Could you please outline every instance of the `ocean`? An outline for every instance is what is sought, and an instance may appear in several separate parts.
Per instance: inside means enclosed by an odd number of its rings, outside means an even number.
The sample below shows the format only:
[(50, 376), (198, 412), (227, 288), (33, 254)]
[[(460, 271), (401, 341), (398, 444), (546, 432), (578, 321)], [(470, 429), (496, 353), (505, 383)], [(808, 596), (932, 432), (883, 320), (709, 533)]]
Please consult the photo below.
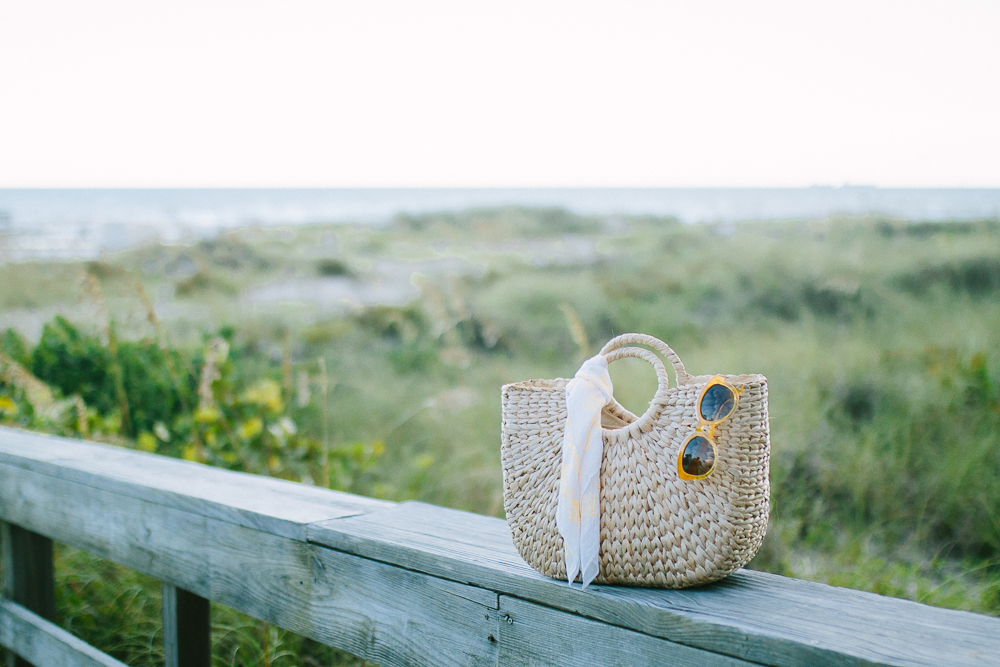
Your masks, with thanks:
[(414, 214), (502, 206), (557, 207), (585, 215), (637, 215), (672, 216), (688, 223), (783, 219), (823, 218), (831, 216), (875, 214), (914, 220), (1000, 218), (1000, 189), (898, 189), (857, 186), (787, 188), (513, 189), (0, 189), (0, 262), (40, 258), (87, 258), (156, 240), (171, 243), (187, 242), (239, 226), (332, 223), (383, 223), (402, 213)]

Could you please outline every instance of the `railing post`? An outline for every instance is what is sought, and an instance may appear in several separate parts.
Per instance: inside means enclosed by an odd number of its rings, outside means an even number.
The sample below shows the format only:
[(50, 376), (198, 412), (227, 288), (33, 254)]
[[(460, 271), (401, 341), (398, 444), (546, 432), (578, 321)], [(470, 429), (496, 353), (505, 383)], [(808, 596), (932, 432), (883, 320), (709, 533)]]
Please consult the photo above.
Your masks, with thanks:
[[(53, 544), (51, 539), (7, 522), (0, 521), (0, 551), (2, 551), (3, 593), (5, 597), (50, 621), (55, 619)], [(7, 667), (30, 667), (30, 663), (8, 652)]]
[(211, 658), (210, 619), (210, 601), (186, 590), (164, 582), (162, 586), (162, 601), (165, 667), (210, 667)]

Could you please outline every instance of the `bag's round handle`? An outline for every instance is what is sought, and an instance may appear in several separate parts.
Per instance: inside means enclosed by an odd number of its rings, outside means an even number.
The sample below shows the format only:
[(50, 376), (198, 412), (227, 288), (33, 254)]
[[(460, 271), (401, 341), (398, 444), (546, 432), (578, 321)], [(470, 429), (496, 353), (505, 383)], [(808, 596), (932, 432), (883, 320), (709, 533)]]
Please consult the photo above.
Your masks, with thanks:
[(693, 376), (687, 373), (683, 364), (676, 353), (666, 343), (655, 337), (646, 334), (634, 333), (627, 333), (615, 337), (605, 344), (599, 354), (606, 356), (611, 352), (625, 346), (641, 344), (653, 348), (671, 363), (674, 369), (677, 386), (688, 384), (692, 381)]
[(685, 370), (683, 364), (677, 355), (667, 344), (651, 335), (632, 333), (618, 336), (607, 343), (600, 352), (609, 363), (624, 357), (633, 357), (642, 359), (653, 365), (657, 373), (658, 387), (646, 411), (638, 418), (612, 397), (605, 406), (612, 414), (631, 423), (618, 429), (605, 429), (610, 432), (615, 432), (636, 429), (646, 431), (650, 429), (662, 410), (669, 385), (669, 378), (664, 365), (660, 358), (646, 349), (632, 346), (638, 344), (654, 348), (670, 361), (674, 369), (677, 386), (688, 384), (692, 378)]
[(626, 357), (632, 357), (642, 359), (653, 365), (657, 375), (658, 387), (647, 409), (640, 417), (636, 417), (612, 397), (608, 401), (606, 407), (614, 414), (620, 418), (625, 417), (630, 423), (617, 429), (605, 429), (609, 431), (623, 431), (636, 428), (642, 431), (647, 431), (658, 417), (664, 403), (666, 393), (669, 387), (669, 377), (663, 363), (659, 357), (650, 351), (642, 348), (628, 346), (613, 350), (604, 355), (609, 364), (614, 361)]

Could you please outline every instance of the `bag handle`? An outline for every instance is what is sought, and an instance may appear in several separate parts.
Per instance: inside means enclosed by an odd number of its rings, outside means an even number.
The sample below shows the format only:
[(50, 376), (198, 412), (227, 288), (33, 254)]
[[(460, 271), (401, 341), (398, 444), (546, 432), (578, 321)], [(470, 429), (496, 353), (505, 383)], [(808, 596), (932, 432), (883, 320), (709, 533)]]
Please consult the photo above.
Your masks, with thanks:
[(666, 343), (655, 337), (646, 334), (634, 333), (625, 333), (612, 339), (601, 349), (600, 354), (607, 357), (609, 353), (627, 346), (640, 344), (653, 348), (671, 363), (675, 372), (676, 385), (679, 386), (691, 383), (693, 376), (687, 373), (683, 364), (676, 353)]
[(607, 402), (606, 407), (613, 415), (629, 423), (617, 429), (604, 429), (615, 432), (637, 429), (644, 432), (650, 430), (663, 408), (669, 386), (669, 377), (663, 363), (659, 357), (648, 350), (632, 345), (643, 344), (654, 348), (670, 361), (674, 367), (677, 383), (686, 383), (692, 377), (686, 373), (680, 360), (670, 347), (658, 339), (644, 334), (624, 334), (609, 341), (599, 353), (610, 363), (625, 357), (640, 358), (653, 365), (657, 375), (658, 387), (647, 409), (641, 416), (637, 417), (618, 403), (613, 397)]

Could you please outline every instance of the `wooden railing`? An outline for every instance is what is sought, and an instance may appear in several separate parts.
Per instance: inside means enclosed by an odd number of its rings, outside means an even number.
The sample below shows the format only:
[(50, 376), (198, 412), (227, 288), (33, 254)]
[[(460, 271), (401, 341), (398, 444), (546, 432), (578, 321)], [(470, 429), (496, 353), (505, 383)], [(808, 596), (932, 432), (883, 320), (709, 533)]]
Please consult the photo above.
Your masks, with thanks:
[(679, 591), (592, 586), (585, 591), (537, 574), (517, 556), (504, 521), (415, 502), (397, 504), (101, 445), (0, 428), (0, 518), (3, 522), (4, 596), (0, 601), (0, 643), (37, 667), (121, 665), (51, 623), (53, 604), (52, 540), (60, 541), (162, 580), (165, 653), (170, 667), (209, 666), (209, 599), (382, 665), (692, 665), (1000, 665), (1000, 619), (945, 609), (751, 571), (741, 571), (712, 586)]

